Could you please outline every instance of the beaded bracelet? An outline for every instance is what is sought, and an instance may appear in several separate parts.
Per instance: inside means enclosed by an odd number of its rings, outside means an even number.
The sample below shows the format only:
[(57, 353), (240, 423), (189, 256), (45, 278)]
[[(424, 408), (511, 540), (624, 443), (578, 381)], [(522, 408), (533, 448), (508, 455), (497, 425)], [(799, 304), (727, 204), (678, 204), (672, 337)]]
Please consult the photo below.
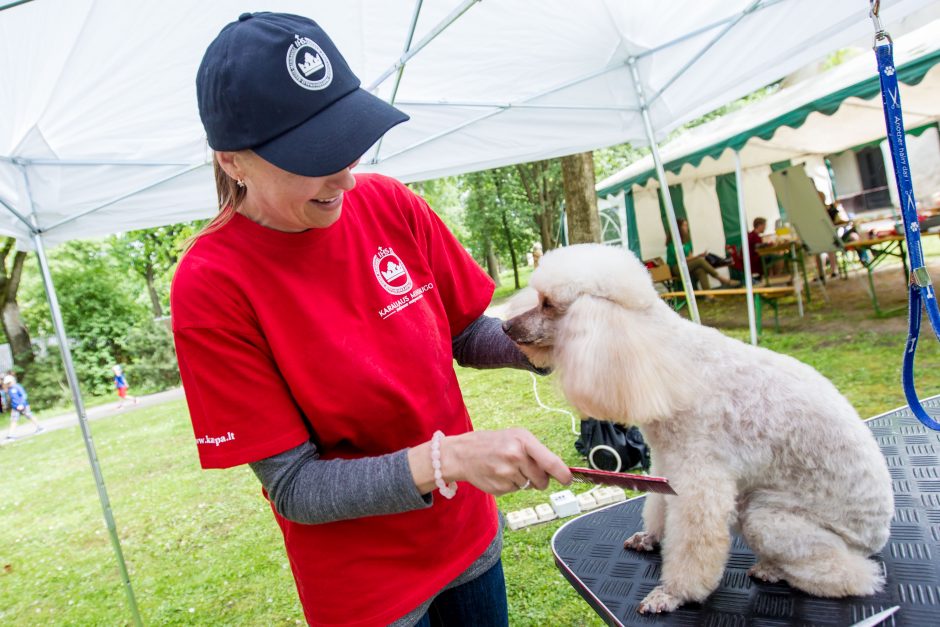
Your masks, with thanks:
[(456, 494), (458, 487), (456, 481), (448, 485), (444, 482), (441, 469), (441, 460), (440, 443), (445, 436), (440, 430), (434, 432), (431, 441), (431, 457), (434, 474), (435, 483), (438, 488), (441, 495), (448, 499), (452, 499)]

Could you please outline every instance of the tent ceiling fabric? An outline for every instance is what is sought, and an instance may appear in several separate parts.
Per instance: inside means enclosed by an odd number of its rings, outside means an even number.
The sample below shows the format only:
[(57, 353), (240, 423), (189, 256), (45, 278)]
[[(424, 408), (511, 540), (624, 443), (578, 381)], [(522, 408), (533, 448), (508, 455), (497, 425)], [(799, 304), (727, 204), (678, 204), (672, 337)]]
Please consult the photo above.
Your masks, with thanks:
[[(748, 168), (805, 156), (834, 154), (886, 136), (878, 76), (874, 55), (867, 51), (830, 70), (788, 87), (752, 105), (693, 129), (660, 148), (670, 183), (727, 173), (735, 170), (732, 149), (740, 149), (743, 168)], [(940, 119), (940, 19), (897, 39), (894, 50), (906, 126), (909, 131)], [(656, 177), (651, 157), (646, 157), (597, 184), (598, 194), (604, 197), (635, 185), (643, 186)]]
[[(412, 46), (423, 45), (439, 25), (458, 17), (412, 56), (405, 67), (395, 102), (413, 118), (386, 135), (377, 158), (373, 146), (359, 167), (412, 181), (562, 155), (624, 142), (647, 143), (627, 60), (634, 57), (659, 140), (687, 121), (750, 92), (872, 32), (863, 0), (795, 0), (655, 1), (487, 0), (437, 0), (421, 3)], [(192, 2), (188, 0), (36, 0), (0, 12), (0, 86), (0, 203), (10, 209), (0, 220), (0, 233), (27, 241), (30, 228), (12, 213), (37, 224), (49, 243), (209, 216), (216, 211), (209, 156), (196, 108), (194, 76), (204, 49), (223, 25), (245, 11), (270, 10), (304, 14), (322, 23), (366, 86), (385, 74), (375, 93), (389, 100), (395, 84), (395, 63), (402, 57), (416, 5), (414, 0)], [(887, 26), (929, 4), (929, 0), (897, 0), (883, 3), (881, 16)]]

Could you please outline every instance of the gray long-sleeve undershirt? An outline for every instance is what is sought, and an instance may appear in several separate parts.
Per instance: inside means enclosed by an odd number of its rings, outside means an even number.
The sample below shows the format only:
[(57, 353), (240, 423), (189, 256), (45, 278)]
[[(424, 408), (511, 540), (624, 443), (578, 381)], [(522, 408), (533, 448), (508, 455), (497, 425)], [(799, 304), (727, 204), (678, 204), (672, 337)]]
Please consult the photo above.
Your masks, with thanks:
[[(295, 448), (250, 464), (252, 469), (265, 488), (276, 510), (288, 520), (306, 524), (317, 524), (375, 515), (399, 513), (429, 507), (433, 501), (430, 494), (422, 495), (415, 485), (408, 461), (406, 449), (380, 456), (346, 460), (321, 460), (315, 444), (307, 442)], [(504, 333), (499, 319), (481, 316), (452, 340), (454, 357), (460, 365), (477, 368), (511, 367), (542, 373), (532, 366), (518, 348)]]

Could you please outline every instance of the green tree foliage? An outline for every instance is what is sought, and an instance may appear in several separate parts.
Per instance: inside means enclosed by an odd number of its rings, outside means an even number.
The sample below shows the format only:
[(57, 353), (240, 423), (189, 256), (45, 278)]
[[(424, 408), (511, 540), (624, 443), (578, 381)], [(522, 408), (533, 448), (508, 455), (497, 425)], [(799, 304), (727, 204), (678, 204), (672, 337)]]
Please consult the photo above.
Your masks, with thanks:
[(525, 263), (525, 253), (530, 250), (533, 242), (538, 241), (538, 236), (533, 219), (532, 207), (529, 203), (516, 169), (511, 167), (467, 174), (460, 179), (465, 195), (466, 210), (465, 223), (468, 233), (466, 242), (475, 258), (485, 260), (485, 265), (495, 280), (498, 275), (494, 276), (493, 259), (497, 258), (513, 267), (516, 287), (520, 286), (518, 270), (519, 265)]
[(461, 241), (465, 241), (468, 236), (464, 222), (464, 207), (462, 203), (459, 177), (445, 177), (443, 178), (411, 183), (408, 185), (415, 193), (425, 199), (429, 205), (442, 220), (451, 232)]
[(110, 246), (118, 261), (144, 280), (154, 317), (161, 318), (168, 309), (169, 280), (171, 271), (177, 263), (183, 242), (197, 232), (200, 222), (178, 224), (134, 231), (113, 236), (109, 240)]
[(561, 164), (558, 158), (514, 165), (515, 169), (529, 202), (541, 245), (545, 252), (558, 246), (560, 237), (560, 218), (564, 205), (564, 191)]
[[(153, 336), (153, 344), (145, 348), (140, 340), (134, 339), (139, 329), (154, 325), (145, 297), (137, 298), (145, 292), (143, 282), (128, 271), (106, 242), (72, 242), (52, 251), (50, 264), (65, 327), (79, 380), (84, 393), (95, 395), (108, 394), (112, 388), (111, 367), (116, 364), (124, 365), (131, 381), (138, 386), (158, 388), (159, 384), (135, 379), (134, 362), (150, 355), (165, 355), (173, 349), (168, 337)], [(47, 354), (36, 361), (29, 372), (31, 398), (48, 399), (60, 398), (65, 388), (57, 349), (53, 343)], [(44, 291), (39, 277), (34, 274), (24, 278), (22, 293), (25, 318), (35, 337), (55, 337)]]

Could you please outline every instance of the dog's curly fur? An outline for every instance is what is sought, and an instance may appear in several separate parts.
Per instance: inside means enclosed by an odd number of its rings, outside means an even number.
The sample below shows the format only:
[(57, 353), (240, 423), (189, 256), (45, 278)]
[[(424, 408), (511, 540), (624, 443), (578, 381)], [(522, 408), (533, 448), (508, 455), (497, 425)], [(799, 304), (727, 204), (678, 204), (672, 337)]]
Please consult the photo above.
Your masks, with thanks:
[(893, 511), (892, 486), (886, 463), (871, 433), (846, 399), (818, 371), (792, 358), (746, 344), (682, 318), (658, 297), (646, 269), (634, 256), (619, 249), (589, 243), (546, 253), (529, 283), (538, 294), (538, 305), (508, 320), (503, 327), (536, 365), (553, 367), (568, 401), (585, 415), (639, 426), (653, 451), (653, 474), (667, 476), (679, 496), (648, 495), (643, 513), (644, 529), (625, 541), (625, 548), (646, 551), (661, 543), (663, 556), (662, 582), (640, 605), (641, 612), (672, 611), (685, 602), (704, 600), (718, 586), (730, 548), (730, 528), (738, 528), (759, 559), (749, 574), (765, 581), (783, 580), (813, 595), (832, 597), (874, 594), (884, 585), (881, 565), (868, 558), (887, 543)]

